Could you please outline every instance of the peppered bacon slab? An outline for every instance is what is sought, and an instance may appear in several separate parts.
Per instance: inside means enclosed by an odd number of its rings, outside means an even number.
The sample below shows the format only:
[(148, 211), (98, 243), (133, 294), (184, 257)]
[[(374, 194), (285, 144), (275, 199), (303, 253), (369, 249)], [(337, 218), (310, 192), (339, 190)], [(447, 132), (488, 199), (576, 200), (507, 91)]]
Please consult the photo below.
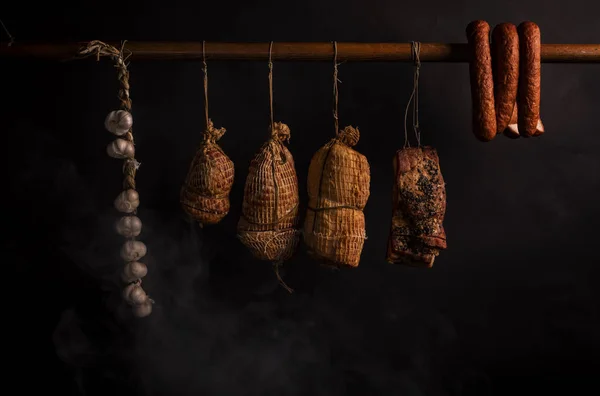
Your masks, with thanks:
[(396, 153), (393, 161), (395, 178), (393, 193), (393, 209), (391, 229), (388, 242), (387, 261), (392, 263), (423, 267), (431, 267), (439, 251), (447, 247), (445, 231), (442, 224), (445, 215), (446, 205), (446, 194), (444, 181), (439, 164), (439, 158), (435, 149), (431, 147), (403, 148)]

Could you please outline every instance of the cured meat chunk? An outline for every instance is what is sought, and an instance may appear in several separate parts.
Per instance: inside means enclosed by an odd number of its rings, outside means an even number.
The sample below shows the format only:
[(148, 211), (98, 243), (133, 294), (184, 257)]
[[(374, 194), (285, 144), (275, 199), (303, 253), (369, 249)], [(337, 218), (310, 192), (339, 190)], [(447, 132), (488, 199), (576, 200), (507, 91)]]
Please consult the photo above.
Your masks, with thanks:
[(393, 211), (391, 229), (389, 236), (387, 258), (387, 262), (423, 267), (431, 267), (439, 251), (447, 248), (445, 231), (442, 223), (445, 215), (446, 205), (446, 196), (445, 185), (439, 164), (439, 160), (436, 150), (430, 147), (403, 148), (397, 152), (393, 162), (395, 177), (395, 182), (393, 192)]

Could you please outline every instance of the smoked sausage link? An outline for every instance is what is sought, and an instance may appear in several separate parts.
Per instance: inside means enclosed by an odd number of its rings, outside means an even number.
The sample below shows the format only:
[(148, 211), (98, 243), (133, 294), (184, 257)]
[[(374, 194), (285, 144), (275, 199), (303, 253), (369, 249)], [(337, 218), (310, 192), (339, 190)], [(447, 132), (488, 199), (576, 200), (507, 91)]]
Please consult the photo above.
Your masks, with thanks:
[(493, 78), (490, 46), (489, 39), (490, 27), (487, 22), (481, 20), (477, 20), (470, 23), (466, 29), (466, 33), (469, 45), (470, 57), (469, 67), (472, 102), (473, 131), (475, 135), (480, 141), (487, 142), (492, 140), (495, 136), (497, 131), (494, 98), (494, 86)]
[[(504, 131), (504, 135), (510, 138), (516, 139), (520, 137), (518, 125), (518, 109), (515, 103), (513, 114), (510, 121), (508, 127)], [(536, 133), (532, 136), (537, 137), (543, 135), (545, 131), (541, 118), (539, 118), (536, 127)]]
[(536, 136), (540, 114), (540, 102), (541, 94), (540, 90), (541, 78), (541, 35), (539, 27), (535, 23), (527, 21), (520, 24), (518, 28), (520, 55), (520, 64), (518, 94), (517, 100), (518, 112), (518, 127), (520, 135), (526, 137)]
[(516, 25), (509, 23), (503, 23), (498, 25), (493, 29), (492, 36), (492, 63), (494, 82), (495, 107), (497, 128), (497, 134), (502, 134), (509, 125), (515, 104), (519, 80), (519, 38)]

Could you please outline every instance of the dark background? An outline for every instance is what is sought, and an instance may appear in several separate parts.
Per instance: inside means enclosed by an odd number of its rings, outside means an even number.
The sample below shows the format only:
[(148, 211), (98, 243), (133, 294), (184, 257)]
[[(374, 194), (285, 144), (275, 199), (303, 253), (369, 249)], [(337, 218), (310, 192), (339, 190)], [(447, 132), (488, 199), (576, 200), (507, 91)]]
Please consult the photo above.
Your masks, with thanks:
[[(402, 144), (404, 110), (412, 85), (411, 64), (347, 62), (340, 66), (340, 125), (358, 125), (363, 137), (356, 148), (368, 157), (372, 171), (371, 195), (366, 211), (368, 237), (358, 269), (333, 272), (319, 267), (306, 256), (304, 245), (285, 268), (285, 280), (297, 291), (291, 295), (277, 285), (269, 264), (253, 260), (234, 236), (248, 163), (268, 134), (267, 64), (259, 62), (209, 62), (211, 118), (229, 130), (220, 143), (236, 164), (236, 181), (231, 194), (232, 210), (220, 225), (202, 230), (184, 222), (177, 194), (204, 127), (201, 62), (195, 61), (133, 61), (130, 67), (137, 157), (142, 163), (137, 180), (141, 198), (142, 240), (147, 243), (149, 274), (143, 285), (156, 301), (152, 316), (137, 321), (121, 301), (118, 282), (120, 238), (112, 231), (117, 215), (111, 204), (121, 188), (121, 162), (107, 157), (104, 148), (113, 138), (102, 128), (105, 115), (118, 106), (116, 73), (109, 60), (58, 62), (2, 59), (0, 127), (2, 132), (3, 229), (4, 283), (5, 386), (17, 386), (21, 395), (37, 389), (64, 394), (223, 395), (497, 395), (598, 392), (600, 347), (599, 270), (596, 257), (600, 158), (597, 119), (600, 102), (600, 65), (543, 65), (542, 116), (547, 131), (543, 138), (512, 140), (500, 136), (486, 145), (475, 140), (471, 131), (467, 64), (423, 64), (421, 76), (421, 123), (424, 143), (438, 148), (448, 193), (448, 209), (445, 221), (449, 247), (429, 270), (390, 265), (384, 259), (391, 210), (392, 156)], [(464, 28), (472, 19), (485, 19), (491, 24), (532, 20), (540, 24), (543, 43), (599, 43), (600, 31), (592, 1), (421, 1), (417, 2), (340, 0), (284, 2), (83, 2), (76, 4), (2, 2), (0, 16), (18, 41), (159, 40), (260, 41), (465, 42)], [(332, 136), (331, 97), (331, 63), (274, 63), (275, 119), (289, 124), (304, 208), (307, 168), (312, 154)]]

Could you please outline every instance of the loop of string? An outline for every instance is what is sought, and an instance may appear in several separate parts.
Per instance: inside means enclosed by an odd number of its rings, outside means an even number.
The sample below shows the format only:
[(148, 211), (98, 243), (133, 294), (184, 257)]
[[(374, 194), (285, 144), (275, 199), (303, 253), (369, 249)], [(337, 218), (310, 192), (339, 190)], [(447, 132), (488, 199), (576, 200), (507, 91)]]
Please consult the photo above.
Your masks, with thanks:
[(268, 78), (269, 84), (269, 94), (270, 112), (270, 116), (271, 134), (275, 133), (274, 132), (273, 100), (273, 72), (272, 53), (273, 41), (271, 41), (269, 47), (269, 64), (268, 62), (269, 72)]
[(9, 43), (7, 44), (10, 48), (15, 41), (14, 37), (12, 36), (2, 20), (0, 18), (0, 24), (1, 24), (3, 29), (7, 35), (9, 39)]
[(282, 261), (278, 261), (274, 263), (273, 264), (275, 273), (278, 281), (283, 288), (291, 294), (295, 291), (292, 288), (288, 286), (282, 278), (279, 271), (280, 266), (283, 264)]
[(203, 65), (203, 71), (204, 77), (203, 81), (204, 89), (204, 105), (205, 119), (207, 131), (211, 127), (209, 118), (208, 103), (208, 82), (207, 67), (205, 49), (205, 43), (204, 39), (202, 43)]
[(342, 82), (338, 78), (338, 68), (339, 64), (337, 62), (337, 42), (335, 41), (333, 42), (334, 56), (334, 62), (333, 85), (333, 96), (334, 104), (333, 115), (334, 119), (335, 135), (337, 136), (339, 133), (338, 107), (338, 88), (337, 84)]
[(405, 110), (404, 127), (404, 148), (410, 147), (408, 136), (407, 121), (409, 108), (412, 102), (412, 113), (413, 129), (417, 141), (418, 147), (421, 147), (421, 133), (419, 123), (419, 80), (421, 63), (420, 60), (420, 51), (421, 43), (413, 41), (412, 44), (412, 58), (414, 63), (415, 69), (413, 77), (413, 89)]
[[(204, 108), (206, 128), (203, 134), (204, 136), (204, 141), (208, 143), (214, 143), (220, 139), (225, 134), (226, 130), (225, 128), (215, 128), (213, 123), (209, 116), (208, 84), (208, 71), (206, 59), (206, 44), (203, 39), (202, 46), (203, 77), (204, 99)], [(217, 145), (212, 145), (212, 148), (217, 150), (223, 152), (221, 148)], [(208, 148), (207, 144), (202, 146), (205, 153)]]

